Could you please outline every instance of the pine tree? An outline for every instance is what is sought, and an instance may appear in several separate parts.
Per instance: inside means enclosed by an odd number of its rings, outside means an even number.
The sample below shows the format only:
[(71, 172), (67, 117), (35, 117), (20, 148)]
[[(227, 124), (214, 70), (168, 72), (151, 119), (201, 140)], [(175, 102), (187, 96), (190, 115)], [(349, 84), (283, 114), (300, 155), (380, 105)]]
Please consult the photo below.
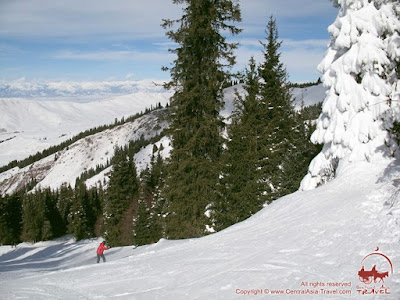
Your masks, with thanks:
[[(302, 179), (307, 173), (308, 167), (312, 159), (320, 152), (322, 148), (320, 145), (311, 143), (311, 135), (315, 128), (314, 120), (317, 118), (321, 110), (319, 105), (312, 107), (302, 107), (299, 112), (296, 112), (295, 117), (295, 126), (292, 131), (292, 142), (293, 146), (290, 153), (284, 158), (285, 172), (288, 176), (285, 176), (285, 187), (288, 193), (293, 192), (299, 189)], [(317, 114), (312, 117), (312, 110), (318, 110)]]
[(258, 158), (260, 151), (258, 140), (263, 131), (259, 103), (259, 79), (255, 60), (251, 57), (249, 69), (246, 72), (244, 88), (246, 92), (246, 96), (244, 98), (237, 94), (237, 98), (232, 116), (232, 122), (228, 129), (228, 134), (227, 149), (224, 153), (222, 160), (224, 166), (221, 180), (219, 196), (213, 208), (214, 229), (220, 230), (243, 220), (255, 213), (262, 208), (262, 185), (260, 181), (260, 174), (258, 166)]
[(70, 212), (68, 222), (69, 220), (69, 232), (73, 234), (76, 238), (78, 240), (89, 238), (95, 236), (94, 229), (97, 218), (101, 212), (100, 203), (96, 187), (89, 191), (86, 186), (85, 182), (78, 182), (75, 186), (74, 196), (72, 198)]
[(45, 214), (46, 218), (49, 222), (51, 230), (51, 235), (49, 238), (53, 239), (61, 236), (66, 234), (66, 224), (65, 224), (57, 206), (58, 200), (58, 191), (52, 191), (49, 187), (44, 191), (45, 207)]
[(383, 1), (353, 0), (341, 1), (335, 0), (334, 4), (340, 9), (335, 21), (328, 29), (331, 35), (331, 42), (325, 57), (318, 68), (323, 74), (322, 80), (328, 91), (323, 106), (323, 111), (319, 118), (316, 131), (312, 134), (312, 142), (324, 145), (322, 150), (310, 164), (308, 175), (302, 180), (302, 189), (311, 189), (325, 182), (335, 175), (335, 166), (339, 160), (343, 162), (350, 162), (359, 160), (370, 161), (383, 152), (390, 155), (397, 151), (397, 146), (388, 131), (393, 124), (389, 117), (391, 109), (396, 112), (398, 105), (396, 101), (396, 84), (398, 87), (398, 77), (396, 73), (396, 66), (399, 61), (399, 39), (400, 21), (396, 13), (398, 9), (398, 1)]
[(46, 217), (46, 206), (44, 194), (41, 190), (37, 190), (34, 194), (26, 194), (23, 200), (23, 221), (22, 240), (25, 241), (35, 242), (49, 239), (52, 236), (50, 224), (49, 220)]
[(137, 215), (134, 221), (134, 243), (138, 246), (157, 242), (163, 235), (163, 220), (162, 213), (164, 204), (164, 200), (161, 196), (160, 190), (163, 183), (163, 178), (162, 174), (163, 166), (163, 161), (161, 155), (163, 148), (162, 142), (159, 148), (155, 145), (153, 147), (153, 152), (151, 158), (150, 165), (141, 173), (141, 196), (138, 205)]
[(145, 202), (145, 200), (140, 200), (138, 204), (138, 211), (137, 216), (134, 222), (134, 230), (135, 234), (134, 241), (137, 246), (144, 245), (150, 243), (150, 229), (149, 227), (150, 213)]
[(102, 214), (102, 193), (101, 188), (93, 187), (88, 190), (89, 196), (89, 201), (87, 204), (87, 211), (88, 223), (91, 230), (91, 234), (95, 234), (95, 229), (96, 223), (98, 219)]
[(264, 56), (264, 61), (257, 70), (255, 60), (251, 59), (249, 69), (246, 73), (244, 88), (247, 95), (243, 98), (238, 95), (237, 103), (228, 132), (229, 137), (223, 161), (225, 167), (221, 181), (221, 192), (214, 208), (214, 215), (215, 229), (219, 230), (245, 219), (260, 210), (264, 204), (297, 190), (300, 184), (300, 180), (305, 174), (312, 155), (315, 154), (315, 147), (308, 142), (309, 130), (300, 114), (296, 113), (291, 104), (291, 96), (286, 71), (280, 60), (278, 33), (275, 20), (271, 17), (267, 25), (267, 41), (263, 44), (265, 49)]
[(264, 47), (264, 62), (259, 66), (260, 84), (260, 109), (262, 113), (262, 119), (260, 120), (264, 129), (258, 142), (261, 149), (259, 159), (259, 167), (261, 170), (262, 176), (260, 180), (264, 183), (264, 198), (265, 202), (269, 202), (296, 190), (287, 183), (292, 175), (289, 170), (296, 162), (292, 160), (296, 149), (295, 139), (297, 123), (294, 110), (291, 104), (291, 96), (287, 79), (287, 73), (280, 59), (279, 49), (282, 43), (278, 41), (278, 32), (275, 19), (271, 16), (266, 29), (267, 38), (265, 43), (261, 43)]
[(162, 236), (162, 229), (160, 221), (158, 215), (154, 214), (154, 210), (153, 207), (148, 207), (145, 198), (139, 201), (138, 207), (138, 211), (137, 216), (134, 223), (134, 229), (135, 235), (134, 237), (135, 245), (139, 246), (154, 243), (158, 241)]
[(62, 219), (64, 224), (68, 227), (68, 216), (69, 216), (73, 198), (74, 198), (74, 192), (71, 186), (69, 185), (63, 184), (60, 188), (58, 192), (59, 195), (58, 200), (57, 206)]
[(69, 225), (68, 226), (68, 232), (74, 235), (74, 236), (78, 241), (89, 237), (88, 233), (89, 229), (87, 223), (87, 219), (85, 210), (83, 206), (82, 201), (86, 201), (80, 197), (82, 196), (85, 197), (85, 195), (80, 195), (79, 190), (75, 190), (69, 215), (68, 220)]
[(232, 52), (236, 45), (227, 43), (221, 31), (227, 31), (234, 35), (241, 31), (227, 22), (240, 21), (240, 10), (238, 5), (229, 0), (174, 0), (174, 4), (186, 4), (182, 18), (176, 21), (166, 20), (163, 28), (169, 28), (178, 22), (179, 28), (175, 31), (167, 31), (167, 36), (179, 46), (173, 51), (177, 56), (171, 71), (172, 81), (165, 86), (175, 89), (175, 93), (171, 99), (171, 106), (173, 111), (171, 129), (173, 149), (171, 155), (165, 192), (166, 204), (166, 233), (169, 238), (181, 238), (203, 236), (208, 222), (205, 212), (208, 205), (216, 200), (216, 187), (220, 170), (218, 163), (222, 148), (222, 142), (220, 134), (222, 122), (219, 112), (222, 106), (222, 86), (230, 79), (230, 75), (225, 69), (234, 65), (234, 57)]
[(139, 188), (137, 177), (136, 167), (134, 162), (133, 155), (128, 155), (128, 149), (116, 147), (112, 162), (113, 168), (110, 177), (109, 185), (107, 192), (104, 213), (104, 219), (107, 243), (112, 246), (131, 244), (131, 238), (126, 237), (132, 237), (132, 232), (128, 232), (132, 226), (132, 219), (128, 220), (128, 219), (132, 212), (134, 202), (137, 201), (137, 196)]
[(22, 230), (22, 197), (21, 193), (15, 193), (11, 195), (5, 195), (4, 198), (0, 196), (0, 244), (10, 244), (12, 245), (17, 243), (20, 241), (20, 237)]

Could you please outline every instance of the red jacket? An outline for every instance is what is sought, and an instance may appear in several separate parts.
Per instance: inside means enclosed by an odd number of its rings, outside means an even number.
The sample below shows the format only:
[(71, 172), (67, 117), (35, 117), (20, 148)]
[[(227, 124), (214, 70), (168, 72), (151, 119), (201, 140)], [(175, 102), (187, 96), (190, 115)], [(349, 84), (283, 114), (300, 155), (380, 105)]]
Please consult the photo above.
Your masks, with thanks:
[(97, 249), (97, 253), (98, 255), (102, 255), (104, 251), (105, 250), (109, 250), (109, 248), (106, 248), (104, 244), (102, 243), (100, 243), (99, 247)]

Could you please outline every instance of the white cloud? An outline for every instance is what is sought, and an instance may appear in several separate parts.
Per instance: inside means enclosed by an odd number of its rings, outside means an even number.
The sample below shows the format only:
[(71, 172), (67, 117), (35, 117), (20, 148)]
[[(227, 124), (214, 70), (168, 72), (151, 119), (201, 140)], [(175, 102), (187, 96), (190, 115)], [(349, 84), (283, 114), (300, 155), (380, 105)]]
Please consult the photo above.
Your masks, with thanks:
[(310, 32), (310, 26), (319, 26), (321, 21), (317, 21), (314, 19), (326, 20), (330, 20), (333, 16), (337, 14), (337, 9), (334, 8), (329, 0), (246, 0), (241, 1), (242, 15), (243, 22), (239, 25), (246, 34), (255, 35), (261, 35), (267, 24), (268, 20), (271, 15), (278, 20), (279, 33), (284, 29), (292, 34), (303, 34), (307, 29), (312, 36), (313, 32)]
[(164, 36), (164, 30), (160, 25), (163, 18), (174, 18), (180, 14), (180, 7), (167, 0), (120, 0), (116, 1), (102, 0), (78, 0), (60, 1), (38, 0), (34, 1), (28, 0), (21, 0), (17, 1), (0, 1), (0, 36), (32, 37), (80, 37), (100, 35), (104, 38), (140, 38), (152, 36)]
[[(26, 61), (37, 61), (38, 57), (49, 65), (49, 70), (55, 59), (66, 60), (76, 64), (77, 71), (81, 61), (104, 62), (117, 62), (138, 63), (133, 70), (139, 76), (139, 72), (145, 72), (150, 64), (168, 65), (176, 57), (167, 51), (177, 46), (165, 36), (165, 30), (160, 26), (163, 18), (176, 19), (182, 16), (182, 6), (173, 4), (173, 0), (70, 0), (66, 1), (44, 0), (0, 0), (0, 39), (8, 40), (9, 47), (20, 47), (21, 43), (14, 43), (11, 41), (24, 41), (24, 49), (31, 59), (20, 63), (28, 65), (24, 69), (29, 73), (38, 72)], [(314, 31), (311, 22), (299, 21), (298, 18), (311, 17), (323, 18), (327, 15), (331, 17), (334, 9), (329, 0), (240, 0), (243, 22), (237, 26), (244, 29), (243, 33), (237, 37), (243, 45), (237, 50), (238, 62), (237, 70), (241, 70), (246, 66), (251, 55), (255, 56), (257, 60), (262, 60), (261, 47), (258, 41), (266, 36), (264, 30), (271, 13), (277, 18), (279, 32), (284, 27), (285, 37), (284, 44), (282, 48), (289, 71), (299, 69), (302, 62), (291, 58), (297, 54), (306, 57), (314, 64), (315, 57), (323, 53), (323, 40), (313, 39)], [(22, 61), (14, 58), (18, 53), (9, 48), (0, 45), (0, 57), (5, 63), (2, 74), (6, 74), (4, 70), (15, 66), (9, 62)], [(119, 78), (132, 71), (126, 68), (121, 71)], [(60, 72), (66, 75), (66, 70), (54, 70), (51, 76)], [(16, 71), (12, 72), (14, 77), (27, 75)], [(304, 41), (297, 41), (288, 38), (308, 39)], [(107, 75), (116, 75), (116, 71)], [(72, 71), (72, 78), (76, 72)]]
[(312, 51), (300, 49), (295, 49), (297, 50), (287, 51), (282, 53), (282, 60), (286, 66), (289, 74), (289, 80), (295, 82), (308, 81), (312, 81), (317, 79), (321, 74), (317, 71), (317, 67), (323, 58), (325, 52), (316, 50)]
[(136, 76), (135, 75), (134, 73), (129, 73), (125, 75), (125, 79), (128, 80), (132, 79)]
[(242, 9), (243, 18), (246, 19), (255, 21), (261, 19), (265, 22), (269, 16), (272, 15), (284, 17), (302, 17), (313, 16), (319, 14), (325, 14), (327, 10), (333, 7), (329, 0), (324, 0), (252, 0), (245, 1), (241, 1), (240, 5)]
[(23, 54), (25, 51), (15, 46), (3, 43), (0, 43), (0, 56), (8, 56), (8, 55), (17, 53), (19, 54)]
[[(300, 40), (288, 39), (282, 39), (282, 47), (289, 48), (321, 48), (326, 49), (329, 42), (329, 40), (327, 39), (304, 39)], [(240, 41), (240, 45), (246, 47), (254, 47), (262, 49), (262, 46), (259, 40), (255, 39), (243, 39), (241, 40)], [(266, 41), (262, 41), (263, 43)]]
[(317, 67), (323, 58), (328, 46), (329, 40), (320, 39), (298, 40), (293, 40), (287, 39), (283, 40), (282, 49), (282, 60), (286, 66), (292, 81), (305, 81), (314, 80), (321, 75), (317, 70)]
[(173, 59), (173, 55), (166, 52), (158, 52), (154, 51), (144, 52), (128, 50), (110, 51), (112, 50), (100, 51), (87, 52), (77, 51), (71, 51), (67, 50), (59, 52), (52, 57), (55, 59), (78, 60), (97, 61), (141, 61), (164, 62)]
[[(322, 39), (296, 40), (284, 39), (280, 50), (281, 54), (281, 60), (285, 65), (290, 76), (290, 80), (295, 82), (302, 81), (309, 81), (314, 80), (320, 76), (317, 70), (317, 66), (322, 59), (327, 48), (328, 40)], [(258, 41), (249, 39), (247, 40), (242, 40), (241, 45), (236, 52), (237, 60), (237, 69), (242, 70), (248, 66), (249, 59), (253, 56), (256, 59), (257, 63), (262, 63), (264, 59), (262, 46)]]
[[(65, 37), (72, 38), (94, 36), (111, 39), (157, 37), (164, 36), (165, 31), (160, 25), (165, 18), (179, 18), (182, 14), (182, 6), (173, 4), (171, 0), (120, 0), (116, 1), (104, 0), (71, 0), (67, 1), (31, 0), (23, 0), (9, 1), (0, 1), (0, 36), (35, 37)], [(298, 17), (324, 15), (333, 5), (327, 0), (284, 0), (245, 0), (240, 2), (244, 24), (240, 24), (245, 28), (264, 27), (268, 18), (271, 14), (282, 17)]]
[(329, 40), (323, 39), (311, 39), (299, 40), (287, 39), (283, 39), (282, 44), (283, 47), (300, 48), (319, 48), (326, 49), (329, 43)]

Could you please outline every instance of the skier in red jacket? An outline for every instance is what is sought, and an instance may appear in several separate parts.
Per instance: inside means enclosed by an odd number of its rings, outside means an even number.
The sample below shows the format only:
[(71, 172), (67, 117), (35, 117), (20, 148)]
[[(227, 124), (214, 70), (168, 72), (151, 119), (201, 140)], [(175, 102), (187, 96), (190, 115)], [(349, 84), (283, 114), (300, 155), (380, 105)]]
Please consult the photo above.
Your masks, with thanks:
[(100, 243), (99, 247), (97, 249), (97, 263), (101, 262), (100, 261), (100, 256), (103, 260), (103, 262), (107, 262), (106, 261), (105, 257), (103, 253), (104, 253), (104, 250), (109, 250), (109, 248), (105, 247), (105, 241), (101, 242), (103, 243)]

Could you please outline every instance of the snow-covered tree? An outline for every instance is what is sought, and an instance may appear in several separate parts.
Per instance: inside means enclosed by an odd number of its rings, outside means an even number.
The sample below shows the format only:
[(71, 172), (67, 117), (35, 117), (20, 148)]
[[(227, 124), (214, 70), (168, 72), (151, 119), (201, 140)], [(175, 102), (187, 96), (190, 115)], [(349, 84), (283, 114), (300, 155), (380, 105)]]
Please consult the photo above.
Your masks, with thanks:
[(396, 13), (399, 5), (398, 1), (382, 0), (333, 0), (334, 5), (340, 9), (335, 21), (328, 29), (331, 36), (331, 41), (324, 59), (318, 67), (319, 71), (323, 73), (322, 80), (327, 90), (322, 113), (319, 118), (316, 129), (311, 138), (314, 143), (324, 144), (323, 149), (311, 162), (307, 176), (302, 181), (301, 189), (311, 189), (328, 180), (333, 176), (336, 163), (341, 160), (350, 161), (364, 160), (369, 161), (382, 154), (393, 155), (398, 148), (388, 131), (393, 124), (394, 111), (398, 105), (396, 101), (395, 87), (398, 81), (397, 69), (399, 54), (399, 37), (400, 23)]
[(392, 0), (389, 2), (393, 2), (393, 9), (397, 16), (397, 21), (394, 25), (398, 27), (390, 33), (387, 37), (389, 58), (396, 64), (396, 68), (391, 77), (391, 82), (393, 87), (392, 89), (391, 102), (392, 106), (391, 115), (394, 121), (400, 121), (400, 30), (399, 26), (400, 20), (400, 3), (396, 0)]

